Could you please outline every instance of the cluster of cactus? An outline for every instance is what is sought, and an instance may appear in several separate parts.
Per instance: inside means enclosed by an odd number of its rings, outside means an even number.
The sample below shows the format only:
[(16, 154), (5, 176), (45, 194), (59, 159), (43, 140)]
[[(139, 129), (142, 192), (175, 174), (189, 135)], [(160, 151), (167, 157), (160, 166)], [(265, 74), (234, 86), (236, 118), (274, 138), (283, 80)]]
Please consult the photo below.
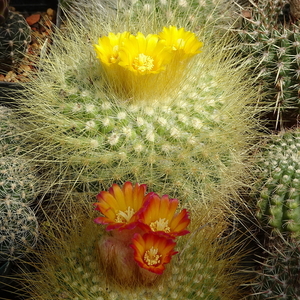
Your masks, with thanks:
[(34, 169), (28, 160), (21, 156), (21, 150), (18, 145), (17, 129), (13, 123), (11, 116), (12, 111), (6, 107), (0, 106), (0, 132), (2, 138), (0, 144), (1, 155), (0, 160), (0, 261), (14, 260), (24, 254), (27, 248), (33, 246), (36, 242), (38, 226), (37, 220), (34, 212), (29, 205), (35, 200), (36, 194), (36, 175)]
[[(18, 109), (13, 112), (13, 119), (18, 125), (19, 144), (22, 154), (39, 169), (52, 190), (56, 185), (69, 189), (67, 194), (62, 196), (59, 190), (49, 194), (49, 226), (45, 233), (44, 246), (37, 251), (42, 263), (33, 262), (40, 272), (33, 274), (23, 274), (21, 279), (30, 284), (27, 288), (32, 294), (32, 298), (47, 299), (206, 299), (221, 300), (242, 298), (239, 290), (240, 278), (234, 274), (239, 255), (230, 251), (234, 243), (223, 244), (221, 237), (227, 224), (222, 218), (224, 207), (228, 208), (229, 200), (238, 199), (237, 191), (249, 181), (249, 145), (255, 138), (256, 115), (257, 111), (253, 104), (258, 93), (252, 86), (253, 81), (247, 77), (245, 65), (235, 61), (235, 54), (227, 50), (227, 42), (222, 40), (217, 44), (211, 40), (213, 35), (198, 31), (197, 22), (192, 21), (180, 10), (178, 18), (168, 19), (165, 12), (159, 13), (159, 9), (141, 10), (138, 2), (128, 14), (120, 13), (111, 18), (88, 9), (84, 11), (85, 21), (83, 27), (73, 15), (68, 15), (69, 25), (62, 33), (57, 30), (51, 52), (41, 59), (43, 73), (32, 75), (32, 80), (15, 96)], [(178, 255), (157, 282), (142, 287), (134, 283), (130, 287), (120, 286), (105, 274), (106, 270), (99, 265), (97, 244), (103, 233), (92, 222), (90, 207), (82, 209), (99, 190), (106, 190), (114, 183), (122, 183), (126, 181), (147, 184), (148, 188), (162, 195), (167, 194), (179, 200), (181, 205), (187, 206), (192, 213), (193, 223), (192, 233), (178, 242)], [(149, 34), (155, 40), (164, 27), (170, 25), (204, 42), (203, 52), (198, 54), (185, 65), (182, 61), (170, 60), (173, 66), (154, 81), (158, 85), (152, 91), (147, 88), (147, 79), (150, 75), (130, 77), (134, 83), (138, 77), (138, 97), (124, 97), (130, 94), (131, 89), (119, 97), (118, 83), (129, 76), (117, 76), (116, 82), (108, 82), (104, 66), (99, 63), (93, 48), (98, 39), (123, 33), (130, 33), (130, 40)], [(145, 56), (143, 52), (138, 58), (141, 62)]]
[(255, 189), (259, 191), (257, 195), (257, 216), (265, 225), (269, 225), (278, 230), (284, 232), (289, 232), (296, 236), (300, 235), (300, 196), (299, 192), (300, 188), (300, 159), (299, 155), (300, 147), (300, 130), (294, 130), (282, 133), (277, 136), (273, 137), (261, 154), (259, 160), (260, 170), (259, 168), (260, 178)]
[(250, 10), (249, 6), (242, 11), (243, 19), (241, 26), (243, 28), (234, 29), (240, 40), (242, 50), (246, 55), (250, 54), (253, 59), (256, 73), (261, 82), (262, 94), (262, 104), (272, 110), (269, 115), (270, 119), (276, 120), (275, 127), (290, 126), (295, 124), (300, 111), (299, 91), (300, 91), (299, 79), (300, 69), (300, 60), (299, 56), (300, 50), (299, 27), (298, 22), (290, 13), (288, 1), (284, 0), (260, 0), (254, 2)]
[(255, 300), (266, 299), (293, 300), (300, 299), (300, 243), (299, 239), (294, 239), (285, 233), (284, 235), (277, 235), (268, 239), (267, 244), (264, 248), (264, 252), (259, 259), (259, 267), (256, 271), (258, 275), (255, 282), (252, 287), (252, 294), (250, 299)]
[(17, 13), (13, 12), (9, 10), (9, 0), (1, 0), (0, 3), (0, 70), (9, 70), (22, 59), (26, 52), (31, 39), (31, 30), (23, 16)]

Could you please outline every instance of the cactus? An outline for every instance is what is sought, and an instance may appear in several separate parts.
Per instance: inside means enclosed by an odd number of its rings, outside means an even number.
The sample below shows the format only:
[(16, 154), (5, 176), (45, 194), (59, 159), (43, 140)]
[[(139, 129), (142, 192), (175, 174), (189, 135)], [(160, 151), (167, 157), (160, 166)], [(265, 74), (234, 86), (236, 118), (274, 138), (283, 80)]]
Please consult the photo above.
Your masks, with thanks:
[(23, 57), (27, 50), (29, 43), (31, 39), (31, 30), (23, 16), (17, 13), (8, 10), (9, 1), (5, 0), (1, 0), (0, 3), (0, 70), (6, 70), (11, 69), (13, 65), (17, 64)]
[[(93, 15), (93, 11), (86, 11), (85, 16), (90, 26), (82, 26), (75, 20), (68, 27), (73, 33), (67, 34), (58, 32), (49, 57), (43, 62), (43, 74), (32, 79), (20, 93), (20, 99), (16, 99), (20, 106), (19, 133), (25, 142), (22, 148), (32, 156), (32, 160), (60, 184), (72, 183), (82, 190), (95, 193), (100, 189), (105, 189), (114, 182), (136, 181), (145, 183), (159, 193), (173, 193), (184, 202), (191, 201), (213, 200), (216, 194), (226, 196), (235, 195), (238, 187), (243, 186), (248, 175), (245, 164), (248, 146), (255, 135), (253, 131), (255, 108), (246, 105), (252, 102), (257, 91), (251, 87), (251, 80), (245, 79), (245, 67), (238, 67), (225, 48), (222, 40), (217, 46), (206, 39), (203, 50), (183, 72), (179, 72), (174, 68), (168, 76), (161, 75), (156, 87), (143, 94), (143, 89), (148, 87), (146, 81), (139, 84), (139, 100), (114, 93), (114, 83), (105, 81), (104, 72), (93, 50), (93, 43), (97, 43), (99, 36), (106, 36), (111, 29), (115, 33), (123, 31), (150, 33), (159, 33), (167, 22), (159, 13), (142, 12), (137, 20), (121, 13), (116, 20), (109, 18), (101, 21), (101, 16)], [(193, 24), (188, 23), (186, 30), (195, 28)], [(92, 43), (85, 43), (88, 35)], [(183, 22), (182, 18), (178, 18), (177, 24)], [(105, 30), (101, 24), (108, 24)]]
[(242, 28), (232, 30), (236, 32), (240, 40), (242, 52), (246, 55), (251, 55), (254, 63), (254, 68), (258, 77), (261, 82), (262, 94), (262, 104), (274, 111), (268, 115), (272, 120), (276, 120), (275, 128), (280, 128), (295, 125), (300, 111), (299, 92), (299, 74), (300, 70), (299, 55), (300, 51), (299, 28), (297, 21), (291, 22), (292, 18), (289, 12), (287, 0), (260, 0), (252, 3), (254, 7), (242, 10), (243, 17)]
[(281, 133), (277, 136), (273, 137), (261, 154), (258, 159), (260, 168), (259, 167), (260, 179), (256, 186), (255, 191), (260, 191), (256, 194), (257, 200), (257, 217), (266, 225), (270, 225), (279, 231), (290, 232), (294, 235), (299, 235), (300, 231), (299, 191), (300, 189), (300, 161), (299, 157), (300, 145), (300, 134), (299, 130), (294, 130)]
[(1, 153), (0, 162), (0, 199), (10, 199), (29, 204), (33, 202), (37, 196), (37, 185), (38, 187), (37, 172), (29, 160), (22, 156), (22, 152), (19, 146), (19, 138), (17, 134), (17, 128), (12, 119), (12, 110), (6, 107), (0, 106), (0, 132), (2, 139), (0, 142), (0, 149)]
[(27, 205), (19, 201), (12, 200), (8, 199), (4, 200), (2, 198), (0, 201), (0, 261), (14, 260), (19, 257), (25, 254), (27, 250), (35, 245), (37, 239), (38, 233), (38, 223), (33, 210)]
[[(191, 216), (194, 225), (189, 235), (180, 238), (175, 249), (178, 253), (166, 267), (166, 271), (150, 284), (143, 284), (133, 281), (128, 284), (118, 283), (117, 278), (108, 276), (107, 269), (102, 266), (97, 250), (97, 243), (104, 234), (100, 227), (92, 222), (94, 215), (90, 214), (90, 209), (85, 205), (76, 208), (74, 213), (69, 215), (59, 223), (49, 223), (45, 232), (47, 242), (43, 248), (38, 249), (37, 257), (32, 265), (39, 264), (38, 272), (29, 274), (25, 271), (21, 276), (21, 281), (25, 283), (32, 298), (41, 300), (60, 299), (80, 300), (87, 299), (95, 300), (100, 299), (106, 300), (113, 299), (117, 300), (126, 299), (198, 299), (227, 300), (241, 299), (243, 292), (238, 288), (243, 276), (238, 277), (236, 273), (236, 264), (241, 254), (234, 251), (234, 242), (227, 241), (220, 238), (226, 225), (222, 219), (220, 210), (219, 217), (212, 222), (213, 215), (208, 207), (202, 207), (201, 212)], [(81, 198), (85, 195), (77, 195)], [(74, 198), (71, 202), (77, 202)], [(87, 204), (92, 200), (86, 200)], [(126, 268), (121, 272), (127, 272)]]
[(300, 279), (299, 275), (300, 271), (300, 245), (299, 240), (294, 239), (285, 234), (286, 235), (277, 235), (268, 240), (267, 245), (262, 256), (259, 260), (260, 261), (258, 269), (256, 270), (257, 276), (252, 286), (252, 291), (253, 293), (250, 299), (255, 300), (266, 299), (293, 300), (300, 299)]

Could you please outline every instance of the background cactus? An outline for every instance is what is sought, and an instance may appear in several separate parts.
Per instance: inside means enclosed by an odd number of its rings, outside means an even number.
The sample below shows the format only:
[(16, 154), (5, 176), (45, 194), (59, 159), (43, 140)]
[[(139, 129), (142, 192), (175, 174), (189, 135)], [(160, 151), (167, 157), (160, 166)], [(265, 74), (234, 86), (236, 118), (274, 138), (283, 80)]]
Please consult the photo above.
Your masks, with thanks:
[(0, 261), (14, 260), (19, 257), (25, 254), (27, 250), (34, 246), (36, 242), (38, 234), (38, 223), (35, 214), (31, 208), (22, 202), (8, 199), (4, 200), (0, 200)]
[(264, 252), (259, 259), (259, 265), (257, 271), (257, 276), (252, 286), (253, 293), (250, 298), (251, 300), (268, 299), (291, 300), (300, 299), (300, 279), (299, 275), (300, 269), (300, 249), (299, 238), (298, 240), (291, 238), (288, 234), (276, 235), (266, 240), (267, 244), (264, 248)]
[(260, 154), (259, 161), (260, 168), (258, 172), (260, 173), (260, 179), (256, 186), (255, 191), (258, 191), (257, 198), (257, 217), (266, 225), (270, 225), (279, 231), (284, 231), (291, 232), (295, 235), (299, 235), (300, 231), (299, 191), (300, 189), (300, 160), (299, 156), (300, 146), (300, 134), (299, 130), (290, 131), (284, 132), (272, 138)]
[(0, 3), (0, 70), (6, 70), (12, 68), (12, 66), (18, 63), (23, 57), (27, 50), (27, 48), (31, 39), (31, 30), (23, 16), (17, 13), (8, 10), (9, 0), (1, 0)]
[(251, 56), (254, 60), (254, 68), (258, 77), (261, 82), (262, 94), (262, 104), (270, 107), (272, 111), (269, 116), (272, 120), (276, 120), (275, 127), (290, 126), (295, 124), (300, 111), (299, 90), (299, 72), (300, 68), (299, 61), (300, 46), (298, 21), (292, 18), (289, 9), (288, 1), (284, 0), (261, 0), (253, 2), (252, 8), (241, 10), (243, 21), (240, 29), (232, 30), (237, 33), (240, 40), (242, 51), (247, 55), (251, 54)]

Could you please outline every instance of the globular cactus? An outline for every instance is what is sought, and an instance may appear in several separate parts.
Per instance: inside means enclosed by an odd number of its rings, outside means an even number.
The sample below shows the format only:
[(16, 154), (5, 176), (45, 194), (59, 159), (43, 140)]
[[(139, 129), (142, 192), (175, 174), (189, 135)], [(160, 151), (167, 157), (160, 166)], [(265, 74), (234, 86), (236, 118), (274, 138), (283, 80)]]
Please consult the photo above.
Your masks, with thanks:
[(294, 130), (281, 133), (271, 139), (260, 155), (259, 159), (259, 167), (260, 179), (256, 186), (255, 190), (258, 191), (256, 196), (257, 204), (257, 217), (261, 220), (264, 225), (269, 225), (278, 230), (278, 231), (289, 232), (296, 236), (300, 235), (300, 193), (300, 159), (299, 155), (300, 147), (300, 134), (299, 130)]
[[(22, 148), (28, 152), (32, 159), (60, 184), (73, 182), (81, 189), (94, 193), (103, 188), (105, 189), (114, 182), (136, 181), (143, 182), (160, 193), (173, 193), (184, 202), (216, 199), (215, 194), (226, 196), (235, 195), (238, 187), (245, 184), (245, 180), (250, 177), (246, 173), (247, 148), (255, 135), (253, 131), (255, 108), (249, 105), (255, 99), (257, 91), (251, 87), (251, 80), (245, 79), (245, 69), (237, 66), (229, 53), (224, 57), (225, 50), (223, 41), (218, 47), (208, 39), (204, 41), (203, 52), (196, 55), (195, 59), (183, 69), (184, 63), (175, 64), (169, 73), (160, 73), (158, 79), (148, 82), (147, 75), (134, 78), (134, 75), (114, 76), (115, 80), (108, 81), (93, 49), (93, 43), (97, 43), (99, 37), (126, 31), (158, 34), (168, 21), (157, 12), (152, 13), (140, 11), (140, 18), (135, 18), (121, 13), (116, 20), (109, 18), (102, 21), (90, 11), (86, 11), (85, 17), (90, 26), (80, 26), (76, 20), (68, 28), (74, 33), (66, 34), (59, 34), (49, 56), (43, 63), (43, 75), (34, 77), (20, 93), (21, 97), (16, 100), (20, 106), (20, 134), (25, 142)], [(128, 95), (120, 95), (116, 92), (126, 78), (137, 83), (138, 97), (130, 97), (131, 87), (127, 89)], [(173, 20), (175, 25), (185, 22), (183, 16)], [(186, 30), (196, 28), (194, 24), (187, 22)], [(88, 35), (92, 43), (85, 42)], [(108, 24), (106, 29), (101, 24)]]
[(22, 202), (11, 199), (0, 199), (0, 261), (14, 260), (19, 257), (23, 256), (27, 250), (31, 249), (35, 244), (37, 240), (38, 234), (38, 223), (34, 212), (29, 206)]
[(0, 70), (6, 70), (11, 69), (13, 65), (18, 63), (23, 57), (27, 50), (29, 43), (31, 39), (31, 30), (23, 16), (17, 13), (9, 11), (8, 7), (9, 5), (9, 0), (1, 0), (0, 3)]
[(267, 240), (267, 244), (264, 248), (264, 252), (258, 260), (259, 262), (257, 270), (256, 269), (257, 276), (252, 286), (252, 294), (250, 299), (254, 300), (267, 299), (290, 300), (295, 300), (300, 299), (300, 244), (299, 239), (294, 239), (285, 234), (286, 235), (276, 235)]
[[(133, 280), (126, 284), (119, 283), (118, 271), (114, 278), (107, 275), (107, 270), (101, 263), (97, 250), (98, 243), (105, 233), (101, 228), (91, 220), (95, 217), (86, 205), (74, 207), (73, 214), (67, 215), (57, 223), (49, 223), (45, 234), (47, 243), (37, 251), (37, 256), (32, 263), (38, 265), (39, 272), (21, 274), (21, 280), (25, 285), (31, 297), (43, 300), (57, 299), (82, 300), (86, 299), (101, 300), (150, 299), (148, 300), (187, 299), (228, 300), (241, 299), (243, 292), (238, 287), (245, 277), (237, 275), (237, 263), (241, 255), (240, 251), (235, 252), (235, 245), (233, 241), (227, 241), (220, 237), (227, 225), (221, 216), (222, 212), (215, 220), (211, 210), (206, 207), (202, 207), (200, 212), (191, 216), (194, 225), (190, 228), (191, 234), (179, 238), (175, 249), (178, 253), (171, 260), (163, 274), (158, 276), (156, 280), (149, 284)], [(130, 271), (126, 268), (122, 268), (122, 274)], [(77, 202), (76, 198), (70, 202)], [(85, 195), (77, 195), (81, 198)], [(86, 200), (87, 204), (92, 200)]]
[(287, 0), (260, 0), (253, 2), (251, 9), (249, 7), (242, 10), (243, 20), (240, 28), (234, 30), (239, 38), (241, 45), (242, 52), (246, 55), (250, 55), (253, 60), (255, 71), (260, 81), (262, 92), (261, 104), (271, 110), (269, 118), (276, 122), (275, 127), (278, 128), (295, 125), (300, 112), (300, 106), (299, 95), (300, 87), (299, 83), (300, 65), (299, 52), (300, 54), (299, 26), (298, 21), (293, 19), (289, 11), (289, 5)]

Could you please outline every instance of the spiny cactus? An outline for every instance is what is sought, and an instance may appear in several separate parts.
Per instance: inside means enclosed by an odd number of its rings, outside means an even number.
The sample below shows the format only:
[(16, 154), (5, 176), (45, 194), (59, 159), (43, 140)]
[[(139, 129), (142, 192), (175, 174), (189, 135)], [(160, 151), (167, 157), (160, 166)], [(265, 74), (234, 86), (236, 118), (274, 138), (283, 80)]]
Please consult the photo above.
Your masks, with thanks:
[(17, 134), (17, 128), (12, 119), (12, 110), (0, 105), (0, 133), (1, 137), (0, 144), (0, 149), (1, 153), (0, 160), (0, 199), (11, 199), (29, 204), (34, 201), (37, 195), (38, 185), (36, 171), (29, 160), (22, 156), (22, 153), (18, 143), (19, 142), (19, 138)]
[(23, 57), (27, 50), (29, 43), (31, 39), (31, 30), (23, 16), (17, 13), (8, 10), (9, 1), (5, 0), (1, 0), (0, 3), (0, 70), (6, 70), (11, 68), (13, 64), (16, 64)]
[(299, 79), (300, 69), (300, 60), (299, 56), (300, 50), (299, 29), (299, 25), (297, 21), (292, 22), (292, 18), (289, 12), (287, 0), (260, 0), (254, 2), (251, 9), (246, 9), (242, 11), (243, 17), (242, 28), (235, 30), (239, 36), (242, 50), (247, 56), (249, 53), (254, 60), (255, 71), (261, 82), (262, 89), (263, 93), (262, 104), (272, 108), (271, 119), (276, 121), (275, 127), (290, 126), (295, 124), (300, 111), (299, 91), (300, 91)]
[(292, 232), (294, 236), (300, 234), (300, 208), (299, 204), (300, 198), (300, 159), (299, 155), (300, 147), (300, 134), (299, 130), (295, 130), (281, 133), (277, 136), (273, 137), (261, 154), (259, 158), (259, 166), (260, 180), (257, 185), (255, 190), (259, 191), (257, 198), (257, 205), (258, 209), (257, 214), (258, 218), (266, 225), (267, 224), (280, 231)]
[(38, 250), (38, 259), (33, 264), (40, 264), (39, 271), (35, 273), (27, 274), (26, 270), (21, 276), (22, 282), (29, 283), (27, 287), (31, 296), (42, 300), (59, 299), (81, 300), (86, 299), (96, 300), (101, 299), (105, 300), (140, 299), (158, 300), (175, 299), (196, 299), (227, 300), (241, 299), (242, 292), (238, 289), (241, 279), (235, 273), (236, 263), (241, 254), (234, 251), (234, 244), (218, 238), (223, 232), (225, 224), (221, 217), (214, 221), (210, 209), (203, 207), (201, 213), (190, 216), (194, 221), (194, 225), (190, 230), (189, 236), (180, 237), (175, 250), (179, 252), (166, 267), (166, 271), (150, 284), (141, 284), (133, 281), (127, 285), (121, 284), (107, 274), (107, 270), (101, 264), (97, 251), (97, 243), (104, 234), (100, 227), (92, 222), (93, 217), (83, 206), (77, 207), (73, 216), (66, 216), (66, 220), (62, 219), (60, 224), (49, 223), (46, 234), (49, 239), (43, 248)]
[(287, 235), (277, 235), (267, 240), (267, 245), (264, 250), (263, 256), (259, 258), (259, 266), (257, 271), (257, 276), (252, 287), (253, 295), (249, 298), (253, 300), (266, 299), (291, 300), (300, 299), (300, 244), (299, 240), (293, 239)]
[[(116, 82), (112, 81), (107, 82), (103, 69), (96, 57), (92, 44), (97, 42), (100, 36), (106, 36), (110, 30), (115, 34), (125, 31), (158, 34), (168, 22), (159, 12), (140, 12), (140, 17), (136, 19), (120, 13), (117, 20), (109, 18), (101, 21), (101, 16), (93, 15), (93, 11), (86, 11), (85, 17), (90, 26), (81, 26), (75, 19), (68, 28), (74, 33), (57, 35), (48, 59), (43, 62), (43, 74), (26, 85), (18, 101), (21, 114), (19, 132), (25, 142), (22, 146), (37, 164), (46, 169), (45, 174), (53, 175), (60, 184), (74, 182), (81, 185), (82, 189), (94, 193), (101, 189), (106, 189), (114, 182), (136, 181), (143, 182), (159, 193), (173, 193), (183, 201), (200, 201), (204, 199), (214, 199), (213, 193), (226, 196), (234, 193), (247, 177), (245, 163), (247, 156), (248, 144), (254, 136), (253, 132), (254, 108), (246, 105), (252, 102), (257, 91), (251, 87), (251, 82), (245, 79), (245, 67), (237, 67), (229, 52), (227, 53), (223, 42), (217, 46), (205, 39), (203, 50), (181, 73), (182, 64), (176, 64), (170, 75), (163, 72), (150, 90), (145, 77), (138, 78), (139, 99), (114, 93)], [(193, 24), (187, 23), (186, 30), (195, 28)], [(174, 24), (183, 22), (182, 18), (174, 19)], [(119, 81), (129, 77), (116, 76)], [(93, 42), (87, 43), (86, 36)], [(107, 24), (107, 28), (103, 28), (103, 24)], [(224, 58), (225, 51), (228, 55)]]
[(0, 202), (0, 261), (13, 260), (25, 254), (27, 250), (35, 245), (37, 239), (38, 233), (38, 223), (34, 211), (28, 206), (22, 202), (8, 199), (1, 199)]

